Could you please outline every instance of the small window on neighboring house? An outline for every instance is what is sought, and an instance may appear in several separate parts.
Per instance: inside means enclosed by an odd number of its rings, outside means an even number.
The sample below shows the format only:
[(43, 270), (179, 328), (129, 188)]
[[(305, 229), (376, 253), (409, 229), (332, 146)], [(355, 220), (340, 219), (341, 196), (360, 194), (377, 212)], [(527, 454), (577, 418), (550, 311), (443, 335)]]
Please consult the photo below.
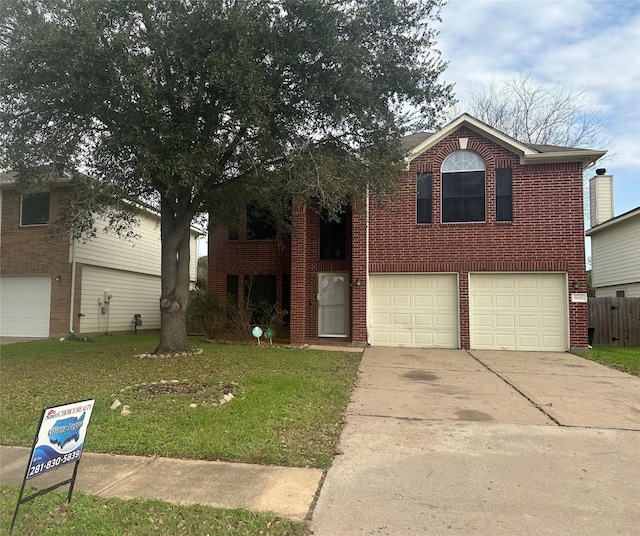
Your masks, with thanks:
[(496, 221), (512, 221), (513, 216), (512, 211), (512, 170), (509, 168), (498, 168), (496, 172)]
[(419, 173), (417, 176), (417, 223), (432, 223), (432, 173)]
[(478, 154), (468, 150), (461, 150), (453, 153), (445, 159), (442, 165), (442, 222), (447, 223), (481, 222), (485, 221), (485, 165), (483, 160)]
[(625, 296), (625, 290), (617, 290), (616, 293), (616, 297), (619, 298), (624, 298)]
[(49, 223), (49, 212), (50, 196), (49, 192), (37, 192), (39, 193), (23, 194), (22, 196), (21, 209), (21, 226), (38, 225), (45, 225)]

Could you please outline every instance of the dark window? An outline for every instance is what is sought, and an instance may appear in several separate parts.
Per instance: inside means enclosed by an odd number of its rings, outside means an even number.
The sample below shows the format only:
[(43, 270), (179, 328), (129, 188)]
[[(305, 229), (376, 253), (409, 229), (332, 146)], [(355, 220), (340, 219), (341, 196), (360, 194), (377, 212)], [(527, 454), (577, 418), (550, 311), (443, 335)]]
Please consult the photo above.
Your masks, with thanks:
[(246, 217), (246, 240), (274, 240), (277, 236), (277, 230), (272, 217), (265, 211), (253, 205), (249, 205), (247, 208)]
[(420, 173), (417, 177), (417, 223), (432, 223), (432, 173)]
[(496, 221), (512, 221), (512, 170), (509, 168), (502, 168), (500, 169), (496, 169)]
[(50, 196), (49, 192), (37, 192), (39, 193), (25, 194), (22, 196), (21, 219), (21, 225), (25, 226), (30, 225), (44, 225), (49, 223), (49, 212)]
[(616, 297), (619, 298), (624, 298), (625, 296), (625, 290), (619, 290), (617, 291), (616, 292)]
[(282, 276), (282, 307), (286, 312), (284, 318), (285, 325), (289, 323), (289, 314), (291, 307), (291, 276), (288, 274)]
[(227, 312), (228, 318), (233, 318), (234, 314), (237, 310), (238, 304), (238, 287), (239, 279), (238, 275), (227, 275), (226, 285), (227, 299)]
[(245, 276), (245, 300), (248, 300), (253, 306), (251, 310), (251, 323), (257, 324), (266, 323), (276, 304), (277, 282), (277, 277), (274, 275), (255, 275), (253, 276)]
[(320, 250), (319, 254), (321, 260), (342, 260), (346, 259), (347, 230), (346, 214), (343, 214), (341, 218), (337, 221), (328, 220), (326, 217), (320, 216), (319, 234), (320, 236)]
[(442, 178), (442, 222), (476, 222), (485, 221), (485, 171), (466, 171), (465, 172), (443, 173)]

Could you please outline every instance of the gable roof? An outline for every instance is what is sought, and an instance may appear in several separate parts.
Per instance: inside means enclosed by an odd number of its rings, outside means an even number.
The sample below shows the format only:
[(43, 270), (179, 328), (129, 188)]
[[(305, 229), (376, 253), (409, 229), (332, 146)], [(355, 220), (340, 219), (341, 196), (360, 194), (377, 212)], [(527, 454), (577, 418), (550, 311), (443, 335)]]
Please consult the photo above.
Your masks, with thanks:
[(417, 157), (460, 128), (466, 127), (512, 152), (519, 155), (521, 164), (581, 162), (584, 170), (606, 154), (606, 151), (556, 146), (541, 144), (529, 144), (521, 142), (503, 133), (468, 114), (464, 113), (444, 127), (435, 133), (419, 133), (406, 136), (402, 139), (402, 147), (407, 151), (406, 156), (407, 164)]
[(623, 221), (625, 221), (635, 217), (640, 217), (640, 206), (626, 212), (622, 214), (612, 218), (586, 231), (586, 235), (590, 236), (602, 230), (607, 229), (614, 226)]
[[(149, 203), (142, 200), (137, 200), (123, 199), (124, 202), (134, 207), (140, 211), (158, 219), (160, 218), (160, 210)], [(13, 171), (0, 171), (0, 190), (3, 188), (14, 188), (17, 183), (17, 173)], [(71, 178), (69, 174), (65, 174), (62, 178), (52, 180), (41, 186), (67, 186), (71, 184)], [(196, 225), (190, 224), (191, 234), (204, 235), (205, 230)]]

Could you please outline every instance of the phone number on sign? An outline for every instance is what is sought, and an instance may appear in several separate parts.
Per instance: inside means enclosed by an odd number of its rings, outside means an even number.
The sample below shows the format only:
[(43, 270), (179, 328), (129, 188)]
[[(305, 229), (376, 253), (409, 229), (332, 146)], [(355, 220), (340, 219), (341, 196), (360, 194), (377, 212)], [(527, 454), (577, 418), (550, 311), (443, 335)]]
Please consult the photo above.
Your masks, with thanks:
[(27, 477), (31, 477), (36, 475), (43, 471), (46, 471), (54, 468), (58, 466), (75, 460), (80, 457), (80, 451), (76, 451), (60, 456), (39, 464), (32, 466)]

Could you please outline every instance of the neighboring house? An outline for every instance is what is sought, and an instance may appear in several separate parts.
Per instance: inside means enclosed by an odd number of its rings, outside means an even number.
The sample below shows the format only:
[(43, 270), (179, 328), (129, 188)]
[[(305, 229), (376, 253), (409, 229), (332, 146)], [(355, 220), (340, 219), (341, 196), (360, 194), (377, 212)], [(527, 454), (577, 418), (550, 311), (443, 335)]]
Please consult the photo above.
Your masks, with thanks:
[[(35, 195), (22, 195), (17, 191), (10, 174), (1, 174), (0, 179), (0, 337), (41, 337), (66, 336), (72, 331), (78, 334), (106, 332), (134, 331), (134, 314), (141, 314), (142, 324), (138, 329), (158, 329), (160, 325), (159, 299), (161, 286), (160, 279), (161, 253), (159, 216), (151, 210), (140, 210), (135, 233), (140, 237), (130, 241), (103, 232), (104, 222), (97, 221), (97, 236), (87, 242), (72, 240), (68, 233), (52, 235), (50, 226), (59, 216), (71, 191), (70, 183), (62, 181)], [(191, 280), (196, 279), (196, 230), (191, 235)]]
[(465, 114), (435, 133), (415, 134), (404, 138), (407, 164), (400, 187), (383, 209), (372, 199), (346, 210), (340, 222), (325, 221), (314, 207), (292, 203), (293, 237), (275, 240), (275, 231), (261, 232), (266, 226), (250, 213), (237, 232), (212, 224), (209, 241), (209, 288), (223, 304), (229, 300), (242, 304), (251, 286), (251, 300), (267, 299), (290, 311), (290, 342), (420, 347), (562, 351), (587, 345), (586, 281), (583, 218), (583, 170), (595, 163), (606, 152), (522, 143)]
[(596, 297), (640, 297), (640, 206), (613, 218), (613, 178), (600, 168), (590, 182), (590, 191), (591, 227), (586, 233), (591, 239), (592, 286), (594, 287)]

